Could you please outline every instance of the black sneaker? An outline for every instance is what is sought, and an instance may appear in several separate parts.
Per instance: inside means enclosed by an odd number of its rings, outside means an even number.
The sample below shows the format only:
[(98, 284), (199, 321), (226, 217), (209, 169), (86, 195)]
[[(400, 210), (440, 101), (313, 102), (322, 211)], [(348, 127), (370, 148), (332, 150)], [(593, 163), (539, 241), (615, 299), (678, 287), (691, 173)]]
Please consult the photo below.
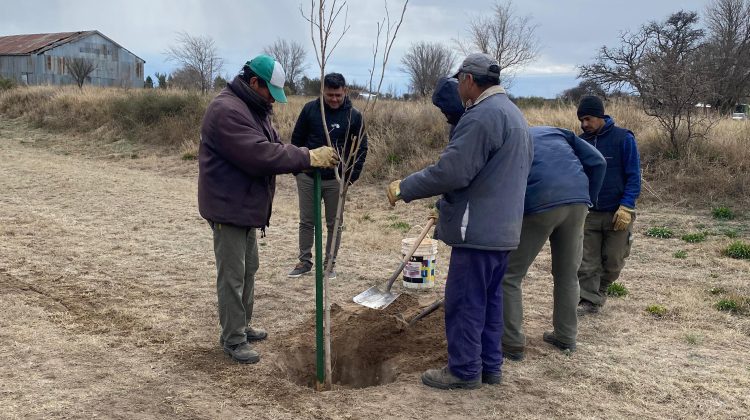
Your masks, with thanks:
[(234, 361), (245, 364), (251, 364), (256, 363), (260, 360), (260, 356), (258, 352), (252, 349), (246, 341), (239, 344), (233, 345), (225, 345), (223, 349), (225, 353), (231, 356)]
[(303, 261), (299, 261), (301, 262), (297, 263), (293, 270), (288, 273), (288, 277), (293, 278), (297, 278), (301, 276), (306, 274), (310, 274), (312, 269), (312, 264)]
[(562, 342), (555, 336), (554, 332), (543, 332), (543, 341), (553, 345), (561, 350), (567, 350), (573, 353), (576, 349), (576, 344), (574, 343), (571, 344)]
[(496, 385), (501, 384), (502, 380), (502, 372), (494, 373), (487, 373), (483, 372), (481, 378), (481, 382), (485, 384), (492, 385)]
[(597, 305), (593, 303), (586, 300), (581, 300), (577, 307), (577, 316), (583, 316), (587, 314), (595, 314), (600, 313), (601, 305)]

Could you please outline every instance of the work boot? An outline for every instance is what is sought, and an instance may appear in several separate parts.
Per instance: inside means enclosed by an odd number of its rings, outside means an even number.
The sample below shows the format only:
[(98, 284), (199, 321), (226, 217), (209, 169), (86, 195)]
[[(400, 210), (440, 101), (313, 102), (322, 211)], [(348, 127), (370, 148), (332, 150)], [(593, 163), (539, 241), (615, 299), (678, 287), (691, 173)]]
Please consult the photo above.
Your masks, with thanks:
[(501, 384), (502, 380), (502, 372), (492, 373), (486, 372), (482, 372), (481, 381), (482, 383), (490, 385), (496, 385)]
[(256, 363), (260, 360), (260, 356), (258, 352), (252, 349), (247, 341), (234, 345), (225, 345), (223, 349), (225, 353), (231, 356), (234, 361), (245, 364), (251, 364)]
[(288, 273), (288, 277), (293, 278), (297, 278), (301, 276), (306, 274), (310, 274), (312, 269), (312, 264), (304, 261), (299, 261), (301, 262), (297, 263), (293, 270)]
[[(260, 341), (266, 339), (268, 335), (264, 329), (251, 327), (247, 326), (245, 331), (246, 335), (246, 338), (248, 342)], [(220, 336), (220, 346), (224, 347), (224, 340), (223, 336)]]
[(248, 326), (245, 331), (248, 342), (252, 342), (264, 340), (268, 337), (266, 330), (259, 328), (255, 328)]
[(503, 345), (502, 347), (503, 357), (509, 360), (519, 362), (525, 359), (525, 355), (524, 348), (522, 347), (509, 346)]
[(584, 316), (587, 314), (595, 314), (600, 313), (601, 305), (597, 305), (593, 303), (586, 300), (581, 300), (577, 307), (577, 316)]
[(554, 332), (543, 332), (543, 341), (553, 345), (561, 350), (567, 350), (573, 353), (576, 349), (576, 344), (574, 343), (571, 344), (560, 341), (556, 336)]
[(481, 387), (482, 383), (480, 378), (472, 380), (463, 380), (457, 377), (450, 372), (448, 366), (441, 369), (430, 369), (424, 372), (421, 378), (423, 383), (428, 386), (441, 389), (475, 389)]

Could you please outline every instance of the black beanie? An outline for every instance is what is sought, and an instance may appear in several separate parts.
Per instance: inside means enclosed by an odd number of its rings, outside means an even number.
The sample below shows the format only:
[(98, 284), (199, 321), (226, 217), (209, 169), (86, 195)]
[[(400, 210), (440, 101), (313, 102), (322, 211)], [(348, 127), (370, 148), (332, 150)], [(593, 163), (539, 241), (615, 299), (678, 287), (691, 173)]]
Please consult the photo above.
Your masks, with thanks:
[(579, 103), (577, 111), (577, 115), (579, 119), (587, 115), (600, 118), (604, 118), (605, 116), (604, 106), (602, 102), (598, 97), (594, 96), (584, 96)]

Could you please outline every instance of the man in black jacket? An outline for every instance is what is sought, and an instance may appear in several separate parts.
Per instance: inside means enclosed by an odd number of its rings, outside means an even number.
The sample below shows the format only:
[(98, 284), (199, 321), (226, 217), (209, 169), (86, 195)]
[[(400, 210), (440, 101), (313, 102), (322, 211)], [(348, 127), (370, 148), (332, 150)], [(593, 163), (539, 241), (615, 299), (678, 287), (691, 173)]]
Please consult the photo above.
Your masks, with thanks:
[[(339, 197), (339, 185), (333, 170), (338, 170), (343, 177), (343, 165), (347, 160), (354, 141), (362, 135), (361, 140), (351, 172), (350, 183), (355, 182), (359, 177), (363, 168), (368, 148), (367, 138), (363, 133), (363, 121), (360, 112), (354, 108), (348, 96), (344, 76), (338, 73), (330, 73), (325, 76), (323, 93), (326, 122), (327, 127), (323, 126), (320, 109), (320, 99), (308, 102), (300, 113), (292, 135), (292, 144), (299, 147), (305, 147), (311, 150), (327, 145), (324, 129), (329, 132), (332, 144), (341, 157), (342, 162), (338, 168), (321, 170), (322, 186), (322, 197), (324, 204), (327, 229), (327, 236), (325, 256), (326, 264), (330, 258), (334, 265), (341, 239), (341, 225), (337, 234), (337, 245), (335, 250), (331, 250), (334, 226)], [(312, 249), (314, 237), (313, 179), (311, 174), (303, 172), (296, 175), (299, 197), (300, 216), (299, 233), (299, 261), (288, 276), (295, 278), (312, 272)], [(336, 273), (332, 269), (329, 278), (336, 278)]]

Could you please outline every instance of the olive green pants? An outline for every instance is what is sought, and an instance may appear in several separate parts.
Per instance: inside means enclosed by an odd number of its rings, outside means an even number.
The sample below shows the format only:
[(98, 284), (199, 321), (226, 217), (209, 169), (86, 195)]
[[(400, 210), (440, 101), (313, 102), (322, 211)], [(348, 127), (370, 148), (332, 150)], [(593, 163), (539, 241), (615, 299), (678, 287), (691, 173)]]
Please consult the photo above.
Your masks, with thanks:
[(551, 248), (552, 272), (554, 285), (553, 292), (553, 313), (552, 317), (555, 336), (561, 341), (575, 345), (577, 333), (577, 320), (576, 309), (579, 299), (579, 290), (577, 273), (581, 260), (583, 236), (583, 227), (587, 212), (587, 204), (572, 204), (554, 208), (543, 212), (524, 216), (519, 247), (510, 253), (508, 267), (503, 281), (504, 313), (504, 327), (503, 346), (510, 348), (523, 348), (526, 341), (522, 326), (523, 322), (522, 291), (521, 283), (532, 263), (549, 238)]
[(635, 217), (626, 230), (620, 231), (613, 230), (613, 222), (614, 212), (592, 212), (587, 215), (584, 227), (583, 256), (578, 275), (580, 287), (580, 298), (596, 305), (604, 305), (607, 296), (606, 292), (610, 284), (617, 280), (625, 264), (625, 259), (629, 256), (632, 242), (632, 228)]
[(216, 223), (212, 224), (217, 273), (217, 290), (219, 318), (222, 331), (222, 338), (227, 345), (235, 345), (246, 341), (245, 329), (250, 323), (253, 311), (255, 274), (259, 267), (258, 251), (255, 228), (248, 228)]

